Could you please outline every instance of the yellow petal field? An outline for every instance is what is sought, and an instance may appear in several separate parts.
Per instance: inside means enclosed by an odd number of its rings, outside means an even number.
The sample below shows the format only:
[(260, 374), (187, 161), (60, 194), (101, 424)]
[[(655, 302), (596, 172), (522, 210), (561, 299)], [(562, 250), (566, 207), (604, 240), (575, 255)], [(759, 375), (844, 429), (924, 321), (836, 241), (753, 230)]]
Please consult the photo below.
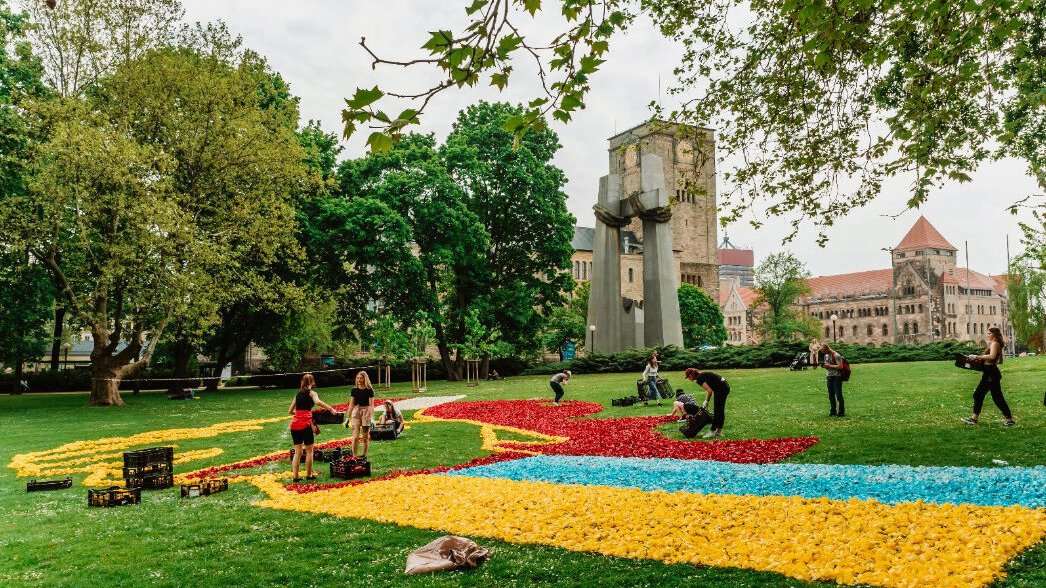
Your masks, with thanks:
[[(920, 502), (888, 505), (868, 500), (841, 501), (792, 497), (764, 497), (655, 492), (634, 489), (570, 485), (434, 475), (404, 477), (304, 494), (285, 490), (275, 475), (260, 475), (248, 480), (270, 496), (257, 506), (366, 519), (457, 534), (495, 538), (518, 544), (541, 544), (614, 556), (770, 571), (805, 580), (829, 580), (845, 584), (858, 583), (889, 587), (979, 587), (1003, 576), (1003, 564), (1046, 536), (1046, 509), (929, 504)], [(397, 497), (375, 510), (372, 499), (378, 496)]]

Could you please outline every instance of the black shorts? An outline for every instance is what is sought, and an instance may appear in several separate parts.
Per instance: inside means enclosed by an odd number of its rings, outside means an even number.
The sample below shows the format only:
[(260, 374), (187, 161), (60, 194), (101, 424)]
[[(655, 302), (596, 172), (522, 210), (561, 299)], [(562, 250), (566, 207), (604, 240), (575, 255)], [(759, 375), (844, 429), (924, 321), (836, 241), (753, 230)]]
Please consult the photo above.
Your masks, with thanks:
[(311, 426), (305, 429), (297, 430), (291, 429), (291, 434), (294, 445), (302, 444), (306, 446), (314, 445), (315, 439), (312, 427)]

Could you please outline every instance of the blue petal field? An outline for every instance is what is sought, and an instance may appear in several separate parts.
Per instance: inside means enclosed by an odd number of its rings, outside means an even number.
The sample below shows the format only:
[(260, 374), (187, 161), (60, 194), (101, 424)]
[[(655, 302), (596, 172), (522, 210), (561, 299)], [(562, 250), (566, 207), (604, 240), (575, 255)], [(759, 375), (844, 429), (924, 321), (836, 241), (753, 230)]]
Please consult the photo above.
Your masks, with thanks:
[(818, 464), (740, 464), (721, 462), (663, 459), (552, 456), (536, 456), (452, 472), (444, 475), (496, 478), (523, 481), (542, 481), (561, 484), (593, 485), (693, 493), (816, 498), (826, 497), (833, 500), (871, 499), (887, 504), (921, 501), (938, 504), (967, 504), (985, 506), (1021, 506), (1031, 508), (1046, 508), (1046, 466), (987, 468), (963, 467), (919, 467), (894, 465), (874, 466)]

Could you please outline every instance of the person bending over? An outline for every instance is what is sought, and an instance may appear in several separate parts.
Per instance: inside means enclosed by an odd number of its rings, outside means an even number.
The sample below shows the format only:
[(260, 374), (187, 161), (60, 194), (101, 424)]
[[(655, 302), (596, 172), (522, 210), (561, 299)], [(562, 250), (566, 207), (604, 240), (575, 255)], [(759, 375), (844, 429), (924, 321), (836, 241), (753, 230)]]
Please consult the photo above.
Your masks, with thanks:
[(725, 420), (725, 404), (730, 391), (730, 387), (726, 380), (714, 372), (703, 372), (695, 368), (687, 368), (685, 372), (685, 378), (696, 383), (705, 389), (705, 399), (702, 407), (707, 409), (710, 399), (714, 398), (713, 407), (713, 419), (711, 425), (711, 430), (702, 438), (711, 439), (718, 439), (721, 435)]
[(335, 410), (329, 405), (320, 400), (314, 389), (315, 381), (312, 373), (305, 373), (302, 378), (299, 390), (292, 401), (288, 412), (292, 417), (290, 428), (294, 449), (294, 455), (292, 459), (293, 481), (298, 483), (299, 479), (300, 458), (304, 447), (306, 459), (307, 480), (314, 480), (313, 469), (314, 445), (315, 441), (314, 434), (312, 412), (313, 407), (318, 405), (334, 414)]
[(675, 400), (673, 404), (673, 411), (667, 416), (680, 416), (679, 422), (687, 421), (685, 416), (695, 414), (699, 411), (699, 406), (691, 395), (685, 393), (684, 389), (677, 389), (675, 393)]
[(571, 372), (568, 370), (555, 374), (551, 379), (549, 384), (555, 395), (553, 405), (555, 406), (559, 406), (559, 402), (565, 393), (563, 387), (569, 380), (571, 376)]

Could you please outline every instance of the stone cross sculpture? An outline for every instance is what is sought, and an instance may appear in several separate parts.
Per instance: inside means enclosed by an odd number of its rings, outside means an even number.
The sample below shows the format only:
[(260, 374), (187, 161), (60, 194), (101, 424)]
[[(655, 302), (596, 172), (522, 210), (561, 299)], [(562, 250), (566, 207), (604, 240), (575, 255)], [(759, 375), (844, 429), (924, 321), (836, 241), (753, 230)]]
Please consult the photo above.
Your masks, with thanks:
[[(622, 198), (621, 175), (613, 174), (601, 177), (598, 202), (594, 207), (596, 222), (593, 250), (593, 267), (588, 315), (588, 324), (595, 327), (591, 334), (590, 348), (594, 351), (615, 352), (630, 348), (670, 344), (683, 347), (683, 340), (674, 267), (671, 227), (667, 223), (672, 218), (662, 159), (653, 153), (642, 155), (640, 192)], [(644, 307), (641, 312), (625, 306), (621, 293), (620, 231), (637, 216), (643, 221), (643, 281)]]

